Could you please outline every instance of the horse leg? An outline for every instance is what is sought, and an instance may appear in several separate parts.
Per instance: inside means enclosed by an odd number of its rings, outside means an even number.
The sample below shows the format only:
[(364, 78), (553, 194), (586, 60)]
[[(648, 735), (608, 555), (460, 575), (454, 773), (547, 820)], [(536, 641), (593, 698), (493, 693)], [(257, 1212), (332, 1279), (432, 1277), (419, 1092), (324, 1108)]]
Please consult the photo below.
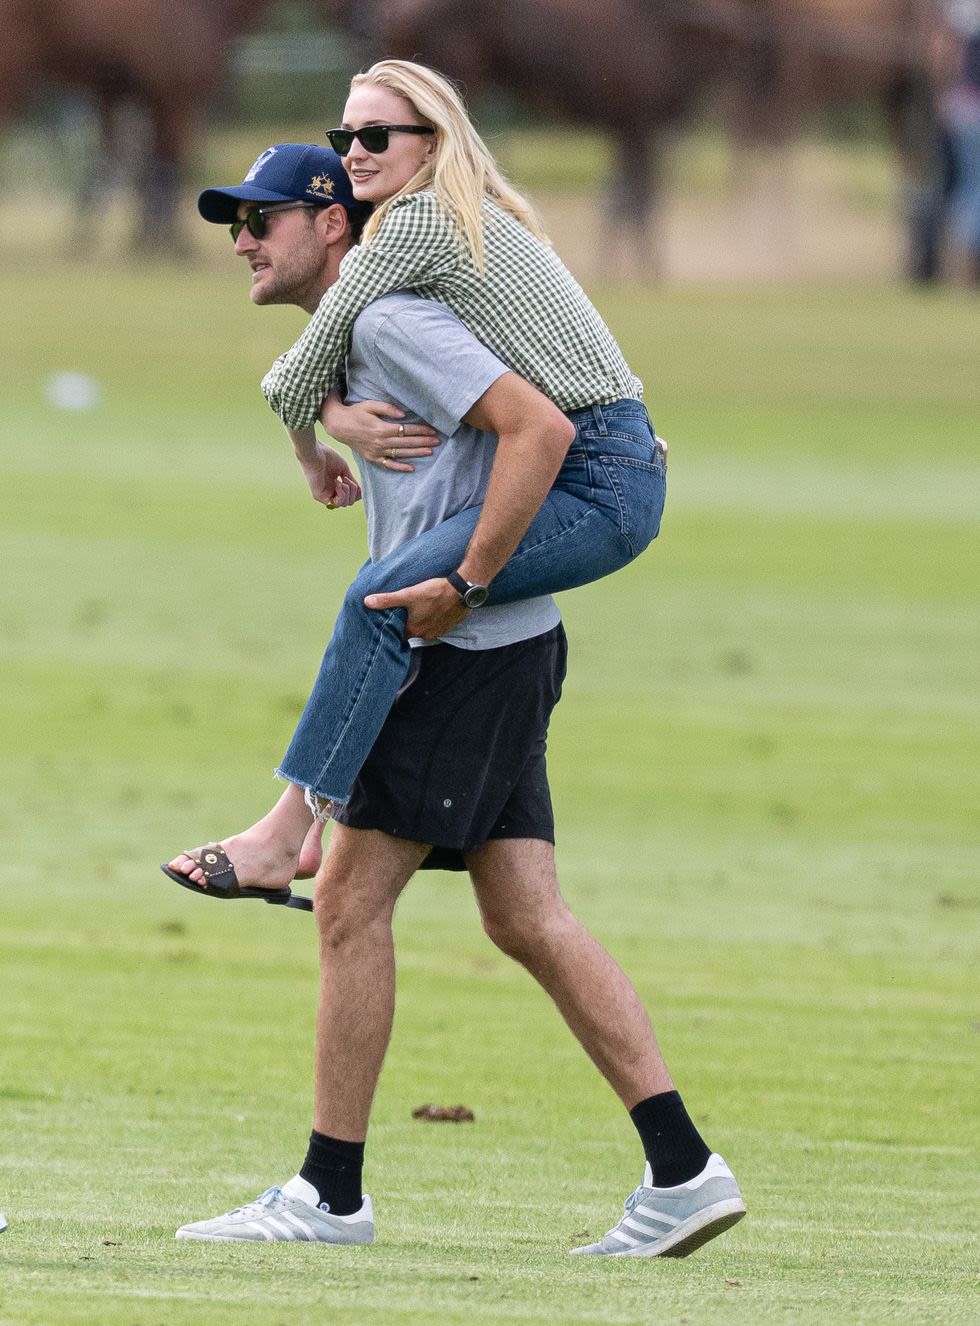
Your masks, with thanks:
[(98, 137), (88, 163), (84, 168), (77, 194), (73, 229), (76, 252), (86, 253), (92, 250), (95, 217), (104, 211), (107, 202), (119, 187), (121, 176), (121, 160), (114, 117), (114, 104), (108, 92), (100, 91), (96, 97), (95, 109)]
[(140, 215), (140, 230), (134, 243), (137, 249), (183, 256), (188, 252), (188, 243), (180, 222), (180, 193), (184, 178), (189, 145), (195, 124), (195, 114), (192, 110), (173, 102), (159, 102), (150, 105), (151, 149), (145, 160), (138, 184)]
[(614, 162), (603, 211), (606, 220), (604, 254), (613, 270), (657, 281), (663, 274), (662, 234), (656, 210), (660, 200), (663, 165), (663, 135), (655, 129), (648, 130), (645, 137), (638, 141), (641, 130), (628, 126), (617, 132), (613, 142)]

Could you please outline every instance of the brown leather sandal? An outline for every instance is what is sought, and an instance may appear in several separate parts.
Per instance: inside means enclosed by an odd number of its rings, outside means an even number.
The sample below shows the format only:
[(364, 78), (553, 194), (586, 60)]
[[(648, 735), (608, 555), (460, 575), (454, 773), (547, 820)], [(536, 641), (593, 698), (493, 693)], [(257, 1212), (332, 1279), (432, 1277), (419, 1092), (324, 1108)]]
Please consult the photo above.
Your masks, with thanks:
[(200, 883), (193, 881), (190, 877), (163, 864), (159, 868), (174, 882), (197, 893), (226, 900), (239, 899), (259, 899), (271, 904), (313, 911), (312, 899), (293, 894), (289, 887), (273, 890), (239, 886), (234, 866), (220, 845), (212, 843), (203, 848), (199, 857), (191, 857), (197, 861), (204, 876), (204, 881)]

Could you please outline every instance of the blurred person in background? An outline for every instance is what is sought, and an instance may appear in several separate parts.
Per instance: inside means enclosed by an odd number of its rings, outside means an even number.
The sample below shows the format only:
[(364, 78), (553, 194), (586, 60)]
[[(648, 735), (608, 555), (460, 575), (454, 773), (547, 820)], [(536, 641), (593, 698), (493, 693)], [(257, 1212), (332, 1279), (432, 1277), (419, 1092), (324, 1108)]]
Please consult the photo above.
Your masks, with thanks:
[[(622, 1221), (599, 1242), (575, 1250), (589, 1255), (685, 1256), (738, 1221), (745, 1209), (730, 1169), (702, 1140), (667, 1072), (646, 1013), (626, 976), (563, 903), (555, 871), (553, 822), (544, 758), (546, 727), (564, 675), (565, 642), (553, 600), (541, 597), (477, 611), (439, 644), (414, 649), (415, 668), (337, 818), (315, 888), (321, 949), (313, 1130), (300, 1172), (245, 1207), (180, 1228), (178, 1240), (366, 1243), (374, 1240), (373, 1208), (361, 1185), (365, 1141), (373, 1097), (391, 1031), (394, 1003), (393, 909), (412, 874), (425, 864), (469, 870), (486, 930), (498, 947), (525, 966), (555, 1002), (575, 1036), (629, 1111), (644, 1149), (647, 1168)], [(400, 453), (419, 456), (418, 468), (393, 471), (383, 464), (389, 447), (359, 445), (372, 556), (449, 515), (459, 502), (479, 503), (515, 410), (539, 443), (562, 416), (554, 405), (511, 372), (442, 305), (403, 291), (375, 301), (356, 320), (346, 374), (351, 400), (394, 394), (400, 417), (438, 420), (437, 446), (404, 439)], [(230, 223), (238, 253), (252, 269), (252, 300), (257, 303), (298, 303), (309, 312), (333, 283), (352, 240), (346, 207), (351, 205), (339, 160), (325, 149), (293, 144), (267, 150), (240, 187), (204, 191), (198, 207), (208, 221)], [(356, 498), (355, 481), (334, 452), (325, 458), (319, 500), (344, 507)], [(226, 854), (216, 844), (205, 870), (187, 856), (203, 892), (216, 892), (235, 875)], [(166, 869), (180, 883), (197, 886), (183, 871)]]
[(938, 112), (949, 154), (949, 212), (955, 272), (967, 285), (980, 286), (980, 0), (947, 0), (944, 17), (933, 44), (933, 63), (939, 89)]

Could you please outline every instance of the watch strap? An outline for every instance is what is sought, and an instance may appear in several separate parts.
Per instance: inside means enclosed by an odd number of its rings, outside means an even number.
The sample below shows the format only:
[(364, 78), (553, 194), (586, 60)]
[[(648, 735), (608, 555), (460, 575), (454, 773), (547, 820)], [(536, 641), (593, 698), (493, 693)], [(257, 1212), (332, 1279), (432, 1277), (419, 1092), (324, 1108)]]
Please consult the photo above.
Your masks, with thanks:
[(467, 581), (458, 571), (453, 571), (445, 577), (456, 591), (467, 610), (481, 607), (487, 601), (488, 591), (485, 585)]
[(462, 577), (456, 569), (448, 573), (445, 577), (451, 585), (456, 591), (460, 598), (464, 600), (467, 593), (472, 585)]

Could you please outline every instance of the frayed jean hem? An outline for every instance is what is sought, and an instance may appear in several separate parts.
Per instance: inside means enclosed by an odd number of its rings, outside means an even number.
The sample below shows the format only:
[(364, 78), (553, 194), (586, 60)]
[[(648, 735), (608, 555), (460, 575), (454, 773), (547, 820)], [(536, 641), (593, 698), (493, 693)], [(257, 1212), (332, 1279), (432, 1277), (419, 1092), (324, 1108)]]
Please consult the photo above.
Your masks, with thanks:
[(305, 803), (312, 815), (314, 823), (326, 823), (333, 815), (336, 809), (345, 804), (347, 798), (333, 797), (320, 793), (300, 780), (292, 777), (280, 767), (275, 770), (275, 778), (282, 782), (288, 782), (303, 790)]

